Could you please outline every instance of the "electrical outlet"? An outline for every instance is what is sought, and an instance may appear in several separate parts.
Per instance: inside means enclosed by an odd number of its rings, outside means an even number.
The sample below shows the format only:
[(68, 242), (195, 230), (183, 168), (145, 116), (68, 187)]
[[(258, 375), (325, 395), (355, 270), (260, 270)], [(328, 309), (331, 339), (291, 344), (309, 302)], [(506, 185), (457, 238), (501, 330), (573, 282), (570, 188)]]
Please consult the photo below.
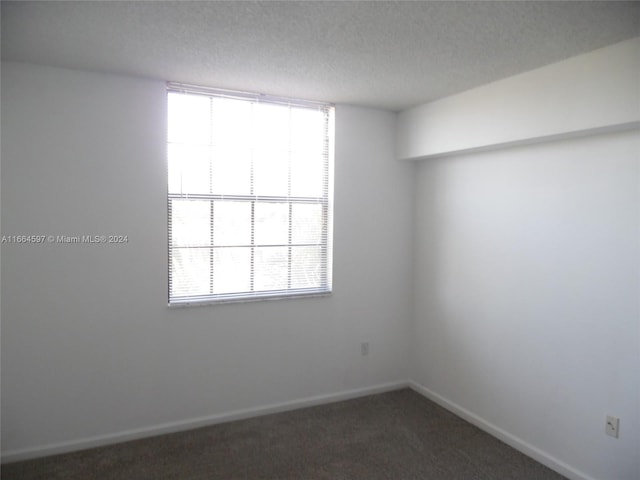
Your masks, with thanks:
[(361, 345), (361, 355), (366, 356), (364, 355), (368, 355), (369, 351), (369, 342), (362, 342)]
[(617, 439), (619, 435), (619, 418), (612, 416), (606, 416), (606, 425), (605, 430), (606, 434)]

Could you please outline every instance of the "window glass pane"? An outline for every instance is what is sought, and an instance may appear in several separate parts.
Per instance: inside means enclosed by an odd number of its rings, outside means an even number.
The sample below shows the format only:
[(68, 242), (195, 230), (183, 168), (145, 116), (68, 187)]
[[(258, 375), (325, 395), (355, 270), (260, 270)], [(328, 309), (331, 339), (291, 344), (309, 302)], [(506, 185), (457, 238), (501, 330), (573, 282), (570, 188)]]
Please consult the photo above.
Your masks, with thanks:
[(255, 208), (255, 225), (254, 240), (256, 245), (287, 245), (289, 242), (289, 206), (285, 203), (256, 203)]
[(283, 150), (266, 150), (262, 149), (254, 152), (254, 174), (253, 178), (254, 190), (254, 195), (271, 196), (287, 196), (289, 180), (288, 174), (289, 164), (289, 155), (287, 151)]
[(202, 194), (211, 193), (210, 183), (211, 165), (211, 151), (209, 147), (197, 145), (168, 144), (168, 159), (169, 193), (181, 193)]
[(322, 204), (294, 204), (292, 207), (292, 243), (297, 244), (320, 244), (322, 241), (322, 229), (323, 225), (322, 212)]
[(210, 293), (210, 265), (211, 253), (209, 248), (171, 248), (171, 275), (172, 279), (171, 292), (171, 296), (200, 295), (206, 295)]
[(206, 200), (195, 200), (171, 199), (170, 218), (172, 233), (172, 245), (181, 246), (210, 246), (211, 225), (210, 220), (210, 201)]
[(249, 292), (251, 289), (250, 281), (251, 277), (251, 248), (218, 248), (214, 249), (214, 286), (213, 293), (219, 294)]
[(234, 147), (224, 146), (213, 149), (212, 176), (212, 193), (216, 194), (231, 195), (251, 195), (251, 149), (244, 147)]
[(297, 151), (304, 151), (318, 154), (324, 149), (324, 112), (317, 110), (305, 108), (293, 108), (291, 111), (291, 149)]
[(325, 166), (325, 161), (322, 155), (317, 153), (313, 154), (297, 152), (292, 152), (291, 161), (291, 195), (301, 197), (319, 197), (323, 196), (323, 185), (326, 180), (324, 164)]
[(251, 202), (223, 201), (215, 201), (214, 206), (214, 241), (216, 246), (236, 246), (240, 245), (247, 246), (251, 244)]
[(258, 103), (254, 105), (254, 138), (256, 147), (262, 149), (288, 150), (290, 147), (289, 143), (290, 133), (289, 119), (290, 117), (289, 108), (286, 106), (263, 103)]
[(213, 145), (237, 148), (245, 147), (249, 145), (251, 140), (253, 127), (252, 114), (252, 103), (248, 101), (241, 101), (225, 98), (213, 98), (211, 107), (212, 117), (212, 127)]
[(322, 251), (321, 247), (291, 247), (292, 262), (291, 269), (292, 273), (291, 288), (310, 288), (319, 287), (324, 277), (323, 272)]
[(254, 287), (256, 291), (273, 290), (279, 290), (288, 288), (288, 247), (260, 247), (255, 249), (254, 268), (255, 268), (254, 279)]
[(173, 143), (209, 144), (211, 140), (210, 108), (210, 99), (202, 95), (192, 95), (177, 93), (169, 93), (168, 98), (168, 142)]
[(255, 203), (255, 238), (254, 240), (256, 245), (288, 245), (289, 223), (288, 218), (289, 214), (288, 209), (288, 204), (280, 203)]

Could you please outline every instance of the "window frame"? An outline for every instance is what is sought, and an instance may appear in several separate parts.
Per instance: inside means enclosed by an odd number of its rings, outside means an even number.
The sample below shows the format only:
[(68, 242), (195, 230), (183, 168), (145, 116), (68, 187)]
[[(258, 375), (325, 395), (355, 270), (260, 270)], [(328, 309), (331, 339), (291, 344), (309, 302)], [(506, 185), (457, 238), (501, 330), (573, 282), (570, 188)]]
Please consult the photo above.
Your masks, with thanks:
[[(334, 104), (235, 91), (215, 89), (171, 82), (167, 82), (167, 103), (171, 94), (201, 95), (206, 97), (229, 99), (299, 108), (321, 110), (325, 116), (325, 133), (323, 141), (322, 192), (321, 196), (308, 197), (291, 195), (290, 187), (287, 195), (273, 195), (269, 196), (252, 194), (199, 193), (171, 192), (169, 185), (169, 170), (167, 180), (167, 211), (168, 307), (174, 307), (256, 301), (291, 298), (314, 297), (331, 295), (333, 288), (333, 184), (334, 162)], [(243, 246), (251, 250), (251, 257), (249, 278), (251, 291), (241, 291), (229, 293), (212, 293), (212, 286), (209, 294), (197, 295), (172, 295), (172, 250), (176, 248), (194, 248), (172, 245), (172, 204), (173, 200), (205, 200), (211, 202), (212, 210), (215, 201), (235, 201), (251, 204), (251, 243)], [(256, 223), (254, 215), (255, 207), (259, 203), (273, 203), (286, 204), (288, 208), (288, 242), (280, 247), (287, 247), (287, 288), (255, 291), (254, 278), (255, 268), (254, 257), (256, 249), (274, 245), (260, 245), (256, 243), (253, 235)], [(321, 243), (313, 245), (320, 246), (321, 256), (321, 280), (317, 286), (302, 288), (292, 288), (292, 248), (306, 245), (292, 242), (292, 210), (295, 205), (313, 205), (321, 204)], [(212, 240), (210, 258), (215, 248), (228, 248), (220, 245), (216, 246)], [(213, 285), (214, 272), (212, 266), (209, 271), (210, 283)], [(254, 173), (254, 160), (252, 156), (251, 163), (251, 178)], [(171, 143), (167, 132), (166, 140), (168, 150)], [(288, 176), (290, 181), (291, 172), (289, 164)], [(213, 232), (213, 222), (208, 228)], [(167, 150), (167, 161), (170, 156)]]

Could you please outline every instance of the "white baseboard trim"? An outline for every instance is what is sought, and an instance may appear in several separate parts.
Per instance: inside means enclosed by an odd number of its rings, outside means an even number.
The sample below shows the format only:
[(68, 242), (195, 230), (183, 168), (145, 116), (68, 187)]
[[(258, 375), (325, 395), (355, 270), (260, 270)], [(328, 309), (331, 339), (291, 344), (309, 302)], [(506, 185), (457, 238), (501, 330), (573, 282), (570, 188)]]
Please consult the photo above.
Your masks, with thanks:
[(409, 386), (408, 381), (404, 380), (361, 388), (347, 390), (335, 393), (320, 395), (289, 401), (195, 418), (134, 429), (113, 433), (35, 447), (2, 452), (1, 463), (8, 463), (81, 450), (170, 433), (188, 430), (227, 422), (325, 404), (401, 389)]
[(409, 387), (413, 390), (446, 409), (468, 422), (502, 441), (510, 446), (571, 480), (596, 480), (571, 466), (557, 459), (548, 453), (530, 444), (485, 420), (472, 412), (450, 401), (413, 380), (409, 380)]

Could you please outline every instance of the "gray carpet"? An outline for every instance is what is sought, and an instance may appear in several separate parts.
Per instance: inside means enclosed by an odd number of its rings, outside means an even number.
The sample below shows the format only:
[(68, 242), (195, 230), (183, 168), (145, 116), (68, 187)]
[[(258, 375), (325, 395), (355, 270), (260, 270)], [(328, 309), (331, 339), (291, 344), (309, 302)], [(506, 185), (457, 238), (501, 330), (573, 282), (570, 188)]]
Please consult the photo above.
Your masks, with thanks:
[(3, 465), (1, 480), (218, 480), (288, 479), (327, 480), (559, 480), (563, 477), (469, 424), (409, 389), (406, 389), (342, 402), (261, 417), (62, 455)]

